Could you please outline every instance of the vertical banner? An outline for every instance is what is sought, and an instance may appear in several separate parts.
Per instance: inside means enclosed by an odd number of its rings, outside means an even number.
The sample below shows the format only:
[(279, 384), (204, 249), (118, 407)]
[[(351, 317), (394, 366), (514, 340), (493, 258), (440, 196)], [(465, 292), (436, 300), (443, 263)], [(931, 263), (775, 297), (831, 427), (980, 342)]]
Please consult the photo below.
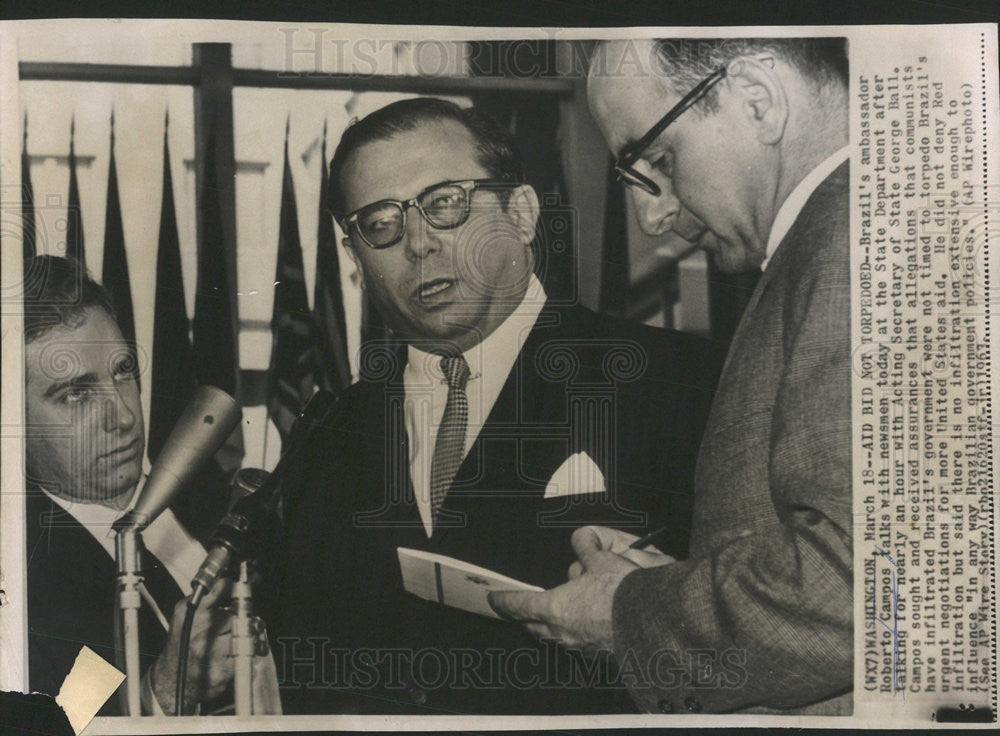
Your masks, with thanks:
[(203, 220), (203, 232), (198, 264), (198, 278), (193, 329), (193, 341), (196, 374), (199, 384), (215, 386), (233, 395), (236, 390), (236, 354), (226, 270), (226, 264), (216, 170), (215, 134), (213, 129), (209, 132), (205, 153), (205, 184), (201, 192), (200, 204)]
[(69, 167), (70, 176), (67, 203), (66, 236), (66, 248), (65, 255), (76, 260), (86, 267), (84, 235), (80, 198), (76, 167), (75, 142), (75, 119), (71, 121), (70, 134)]
[(314, 388), (315, 353), (312, 328), (306, 291), (295, 194), (288, 154), (288, 126), (286, 125), (284, 161), (273, 313), (271, 326), (273, 338), (272, 351), (268, 379), (268, 415), (275, 424), (284, 444), (301, 409), (312, 395)]
[[(193, 328), (193, 350), (195, 374), (199, 385), (213, 385), (238, 398), (238, 356), (231, 297), (229, 287), (222, 204), (220, 200), (220, 176), (217, 168), (216, 121), (210, 118), (204, 122), (208, 129), (204, 153), (204, 174), (198, 200), (201, 211), (201, 239), (198, 256), (198, 271)], [(238, 468), (243, 455), (242, 424), (233, 433), (216, 456), (223, 469), (228, 471)], [(231, 181), (225, 184), (232, 187)]]
[(22, 216), (21, 220), (23, 231), (22, 240), (24, 265), (27, 269), (27, 262), (36, 255), (36, 235), (34, 205), (34, 198), (30, 172), (30, 161), (27, 149), (28, 123), (27, 113), (25, 113), (23, 123), (23, 132), (21, 162)]
[(346, 325), (338, 251), (331, 216), (327, 203), (329, 188), (327, 162), (327, 129), (325, 121), (321, 154), (321, 174), (317, 236), (317, 248), (313, 312), (315, 325), (317, 369), (316, 382), (321, 389), (337, 391), (344, 389), (351, 383), (351, 373), (347, 354)]
[(115, 154), (114, 117), (112, 112), (111, 123), (110, 152), (102, 275), (102, 284), (109, 292), (115, 309), (117, 321), (127, 345), (132, 354), (132, 370), (136, 380), (141, 382), (139, 365), (136, 350), (136, 333), (127, 256), (124, 235), (120, 202)]
[(156, 271), (150, 413), (147, 449), (150, 462), (154, 462), (169, 434), (193, 393), (196, 383), (185, 298), (169, 150), (168, 134), (169, 118), (165, 122), (163, 149), (163, 186)]

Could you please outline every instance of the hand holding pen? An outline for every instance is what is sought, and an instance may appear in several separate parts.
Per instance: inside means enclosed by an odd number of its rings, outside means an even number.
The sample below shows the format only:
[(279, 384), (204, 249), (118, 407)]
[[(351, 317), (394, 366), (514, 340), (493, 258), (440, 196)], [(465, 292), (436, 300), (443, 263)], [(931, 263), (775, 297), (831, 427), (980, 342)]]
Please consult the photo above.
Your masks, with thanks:
[[(668, 528), (663, 528), (641, 538), (626, 532), (602, 526), (591, 526), (583, 528), (593, 535), (593, 546), (597, 549), (614, 553), (643, 568), (659, 566), (676, 562), (675, 558), (661, 552), (652, 544), (666, 538), (669, 533)], [(581, 562), (577, 561), (569, 567), (569, 578), (573, 579), (582, 573), (583, 568)], [(575, 536), (587, 533), (582, 529), (576, 531)]]

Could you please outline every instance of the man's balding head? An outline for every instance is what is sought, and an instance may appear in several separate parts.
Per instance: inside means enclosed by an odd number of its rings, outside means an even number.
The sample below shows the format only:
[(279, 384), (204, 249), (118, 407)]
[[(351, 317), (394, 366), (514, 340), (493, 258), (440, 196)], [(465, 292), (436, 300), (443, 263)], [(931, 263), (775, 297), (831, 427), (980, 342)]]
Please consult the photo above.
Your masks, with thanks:
[(847, 64), (845, 39), (649, 39), (604, 42), (595, 50), (588, 78), (588, 100), (593, 114), (615, 156), (647, 134), (691, 91), (710, 81), (707, 92), (679, 115), (639, 152), (631, 168), (656, 185), (660, 194), (630, 188), (641, 228), (652, 235), (672, 230), (710, 251), (723, 271), (749, 270), (760, 265), (773, 218), (787, 195), (816, 164), (847, 143)]

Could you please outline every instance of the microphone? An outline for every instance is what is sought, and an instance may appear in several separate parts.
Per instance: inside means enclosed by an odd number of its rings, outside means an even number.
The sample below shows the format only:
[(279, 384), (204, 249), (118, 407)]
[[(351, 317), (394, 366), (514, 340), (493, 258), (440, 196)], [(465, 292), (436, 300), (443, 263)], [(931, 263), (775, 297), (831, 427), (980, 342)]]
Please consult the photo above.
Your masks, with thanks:
[(253, 534), (267, 518), (275, 515), (280, 497), (280, 483), (290, 462), (300, 454), (318, 427), (322, 425), (336, 405), (336, 397), (332, 392), (323, 390), (315, 393), (295, 421), (289, 442), (289, 446), (271, 473), (255, 468), (242, 469), (236, 474), (229, 512), (218, 525), (209, 539), (209, 552), (192, 582), (193, 592), (192, 600), (196, 606), (201, 598), (228, 569), (233, 562), (242, 559), (244, 548)]
[(170, 433), (143, 487), (133, 510), (116, 521), (113, 527), (115, 531), (131, 530), (139, 532), (146, 528), (171, 502), (178, 492), (189, 483), (222, 445), (241, 420), (241, 410), (233, 398), (221, 389), (208, 385), (200, 386)]
[(227, 513), (231, 513), (238, 502), (257, 491), (267, 479), (270, 474), (262, 469), (254, 468), (241, 468), (237, 472), (233, 479), (230, 499), (227, 508)]
[[(258, 522), (263, 513), (249, 513), (247, 508), (250, 504), (243, 502), (258, 493), (267, 481), (270, 474), (259, 468), (243, 468), (238, 471), (233, 482), (233, 488), (229, 512), (218, 524), (208, 541), (209, 552), (192, 581), (192, 587), (196, 592), (199, 588), (207, 591), (221, 575), (226, 572), (234, 560), (240, 557), (254, 521)], [(256, 508), (263, 512), (261, 504), (256, 504)]]

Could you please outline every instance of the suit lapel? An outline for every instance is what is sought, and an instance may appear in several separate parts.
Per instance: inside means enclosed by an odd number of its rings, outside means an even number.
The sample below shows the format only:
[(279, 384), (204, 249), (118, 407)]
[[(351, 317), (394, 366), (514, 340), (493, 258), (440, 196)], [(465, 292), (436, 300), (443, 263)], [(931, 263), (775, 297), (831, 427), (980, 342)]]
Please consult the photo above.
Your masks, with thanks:
[(510, 372), (480, 432), (456, 475), (454, 486), (456, 497), (483, 492), (516, 492), (519, 498), (540, 498), (544, 493), (545, 483), (567, 455), (571, 440), (567, 432), (561, 432), (565, 410), (565, 394), (554, 390), (555, 384), (541, 379), (536, 364), (539, 351), (549, 339), (564, 332), (566, 314), (547, 306), (542, 310), (526, 338)]
[(367, 435), (381, 440), (382, 446), (377, 442), (365, 443), (368, 455), (364, 464), (365, 472), (369, 474), (380, 496), (388, 506), (385, 518), (398, 527), (422, 527), (422, 521), (416, 504), (409, 463), (410, 450), (405, 418), (403, 373), (406, 363), (406, 350), (403, 346), (398, 362), (399, 369), (388, 381), (372, 390), (382, 393), (367, 404), (373, 409), (368, 418)]
[(747, 333), (752, 331), (757, 309), (762, 299), (776, 279), (780, 279), (793, 257), (793, 252), (796, 247), (807, 247), (800, 235), (806, 221), (818, 213), (825, 215), (826, 203), (834, 189), (845, 186), (849, 163), (845, 161), (824, 180), (809, 197), (791, 227), (777, 247), (767, 268), (762, 274), (746, 307), (730, 345), (719, 382), (720, 390), (730, 383), (730, 365), (733, 355), (743, 352), (743, 343), (748, 339)]

